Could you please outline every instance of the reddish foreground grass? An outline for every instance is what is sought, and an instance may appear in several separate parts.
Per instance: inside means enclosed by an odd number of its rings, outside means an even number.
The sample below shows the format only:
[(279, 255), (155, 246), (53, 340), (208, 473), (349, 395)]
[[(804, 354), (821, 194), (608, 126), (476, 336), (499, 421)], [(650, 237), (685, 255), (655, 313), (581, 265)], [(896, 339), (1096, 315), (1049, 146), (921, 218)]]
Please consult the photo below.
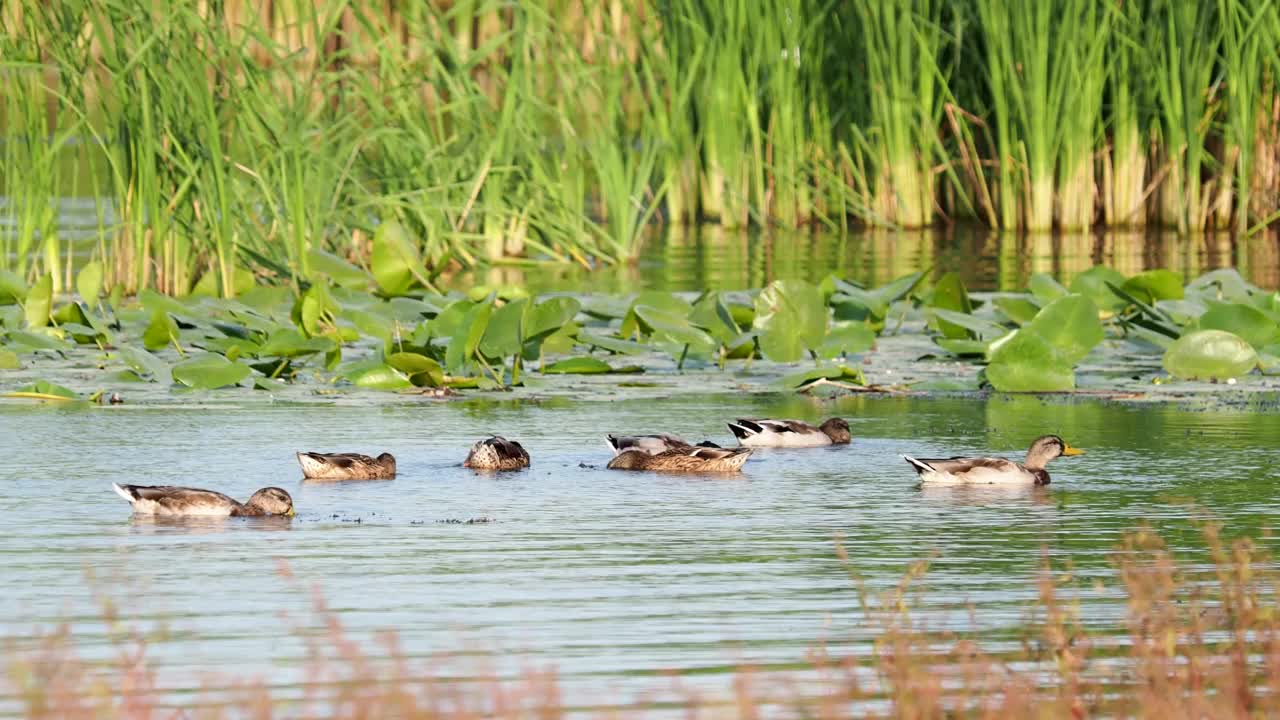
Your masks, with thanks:
[(1071, 580), (1044, 567), (1038, 581), (1038, 601), (1028, 607), (1028, 621), (1018, 650), (988, 653), (974, 634), (932, 632), (912, 615), (913, 588), (927, 581), (927, 561), (915, 564), (894, 591), (863, 600), (863, 613), (877, 635), (870, 652), (846, 659), (817, 650), (806, 659), (809, 668), (781, 678), (771, 671), (767, 685), (757, 670), (743, 666), (719, 697), (691, 691), (664, 692), (662, 705), (637, 702), (624, 709), (571, 707), (561, 698), (560, 681), (553, 671), (530, 671), (517, 678), (452, 681), (403, 659), (393, 634), (384, 635), (371, 649), (350, 640), (336, 616), (316, 601), (328, 631), (311, 648), (303, 697), (279, 698), (261, 682), (249, 680), (214, 697), (178, 698), (163, 691), (145, 654), (146, 642), (135, 637), (121, 642), (111, 663), (83, 661), (67, 628), (45, 637), (30, 650), (7, 653), (3, 693), (26, 718), (158, 720), (164, 718), (396, 718), (425, 719), (607, 717), (643, 716), (652, 710), (685, 717), (800, 717), (830, 720), (876, 716), (915, 718), (1053, 718), (1066, 717), (1249, 718), (1280, 717), (1280, 616), (1277, 612), (1280, 571), (1251, 539), (1224, 541), (1215, 525), (1203, 530), (1213, 564), (1181, 567), (1159, 537), (1146, 530), (1129, 535), (1114, 554), (1116, 586), (1128, 604), (1125, 625), (1104, 631), (1084, 627), (1078, 603), (1059, 590)]

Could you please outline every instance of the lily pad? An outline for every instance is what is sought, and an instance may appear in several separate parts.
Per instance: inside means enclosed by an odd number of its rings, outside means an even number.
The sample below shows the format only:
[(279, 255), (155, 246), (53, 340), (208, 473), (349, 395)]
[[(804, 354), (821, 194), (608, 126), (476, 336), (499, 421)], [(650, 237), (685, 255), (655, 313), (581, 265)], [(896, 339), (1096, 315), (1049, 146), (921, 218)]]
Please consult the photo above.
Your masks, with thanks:
[(1280, 331), (1276, 322), (1269, 315), (1253, 306), (1241, 303), (1222, 303), (1214, 302), (1198, 321), (1199, 329), (1213, 329), (1226, 331), (1239, 336), (1255, 348), (1259, 349), (1280, 341)]
[(27, 328), (40, 328), (49, 324), (52, 302), (52, 275), (46, 273), (29, 291), (25, 300), (24, 309), (26, 324)]
[(465, 364), (473, 358), (485, 333), (493, 309), (492, 298), (477, 304), (466, 313), (450, 341), (446, 353), (446, 367), (452, 373), (457, 373), (465, 369)]
[(1258, 364), (1258, 356), (1254, 348), (1247, 341), (1235, 334), (1221, 330), (1210, 329), (1195, 331), (1181, 337), (1168, 348), (1163, 359), (1163, 365), (1170, 374), (1183, 379), (1225, 379), (1238, 377), (1247, 374)]
[(1084, 295), (1092, 301), (1097, 308), (1106, 311), (1114, 311), (1120, 309), (1123, 305), (1123, 301), (1108, 287), (1108, 283), (1118, 286), (1123, 286), (1125, 278), (1122, 274), (1111, 268), (1104, 266), (1095, 266), (1073, 277), (1070, 287), (1072, 293)]
[(834, 358), (839, 356), (863, 353), (874, 347), (877, 339), (876, 333), (863, 323), (839, 323), (832, 326), (822, 344), (817, 350), (818, 356), (822, 358)]
[(525, 320), (530, 304), (528, 299), (518, 299), (507, 303), (493, 311), (480, 344), (480, 352), (488, 358), (503, 358), (513, 356), (520, 353), (523, 347)]
[(27, 295), (27, 288), (21, 277), (15, 273), (8, 270), (0, 270), (0, 305), (5, 305), (24, 301)]
[(164, 310), (156, 309), (153, 314), (150, 322), (143, 335), (144, 347), (148, 350), (160, 350), (178, 339), (178, 327), (170, 314)]
[(794, 362), (802, 358), (807, 350), (815, 350), (822, 344), (827, 332), (828, 310), (820, 290), (809, 283), (793, 280), (779, 280), (772, 283), (758, 294), (755, 301), (756, 312), (755, 327), (759, 332), (760, 347), (766, 358), (779, 362)]
[[(936, 284), (928, 304), (929, 307), (951, 311), (956, 313), (971, 314), (974, 309), (959, 273), (952, 271), (943, 275)], [(969, 328), (949, 322), (935, 314), (930, 320), (934, 328), (946, 338), (964, 338), (973, 336)]]
[(1044, 273), (1035, 273), (1028, 279), (1028, 288), (1034, 297), (1043, 303), (1047, 303), (1069, 294), (1069, 290), (1052, 277)]
[(700, 354), (713, 353), (720, 347), (720, 343), (706, 332), (692, 324), (686, 317), (651, 306), (639, 305), (634, 308), (635, 314), (646, 327), (656, 336), (662, 336), (683, 347), (677, 354), (682, 354), (686, 346), (689, 352)]
[(418, 250), (409, 238), (408, 233), (398, 221), (390, 220), (380, 224), (374, 235), (370, 263), (372, 273), (377, 284), (384, 294), (389, 296), (402, 295), (410, 288), (414, 280), (414, 270), (422, 266)]
[(327, 353), (333, 350), (336, 344), (331, 338), (322, 336), (309, 338), (293, 328), (284, 328), (272, 334), (260, 347), (257, 354), (262, 357), (294, 358), (319, 353)]
[(400, 352), (388, 356), (387, 364), (408, 376), (412, 384), (419, 387), (440, 387), (444, 382), (444, 370), (436, 360), (414, 353)]
[(621, 373), (641, 373), (644, 369), (637, 366), (628, 366), (616, 368), (597, 358), (587, 357), (574, 357), (560, 360), (547, 365), (541, 370), (545, 374), (590, 374)]
[(1066, 362), (1073, 365), (1083, 359), (1104, 337), (1104, 330), (1100, 321), (1097, 308), (1089, 298), (1075, 293), (1060, 298), (1048, 304), (1022, 330), (1035, 333), (1052, 345)]
[(834, 366), (826, 366), (787, 375), (778, 380), (776, 384), (789, 388), (804, 388), (821, 379), (857, 385), (865, 386), (865, 378), (861, 370), (851, 368), (846, 365), (838, 365)]
[(601, 348), (616, 353), (630, 355), (639, 355), (649, 351), (649, 347), (645, 344), (614, 337), (579, 331), (577, 339), (580, 344)]
[(129, 346), (123, 346), (116, 350), (121, 359), (140, 376), (149, 375), (152, 381), (158, 381), (172, 377), (171, 370), (168, 364), (148, 351)]
[(86, 264), (77, 275), (76, 282), (77, 292), (90, 309), (98, 305), (103, 284), (104, 269), (102, 263), (98, 261), (93, 261)]
[(334, 254), (319, 248), (313, 248), (307, 253), (307, 258), (311, 271), (326, 275), (334, 284), (344, 288), (358, 289), (367, 288), (369, 277), (365, 271)]
[(251, 369), (246, 365), (228, 360), (224, 357), (215, 353), (207, 353), (172, 366), (172, 376), (175, 382), (197, 389), (215, 389), (238, 384), (250, 375)]
[(1014, 332), (1010, 338), (997, 346), (992, 352), (991, 362), (985, 370), (987, 381), (997, 390), (1007, 392), (1045, 392), (1071, 390), (1075, 387), (1075, 377), (1072, 363), (1066, 360), (1057, 349), (1037, 333), (1024, 328)]
[(1041, 305), (1036, 303), (1025, 297), (1001, 296), (994, 299), (993, 303), (997, 310), (1011, 320), (1019, 325), (1023, 325), (1031, 321), (1041, 309)]
[(1180, 274), (1170, 270), (1162, 269), (1143, 271), (1127, 280), (1120, 286), (1125, 292), (1149, 304), (1162, 300), (1171, 300), (1182, 299), (1184, 295), (1183, 279)]
[(77, 400), (81, 399), (79, 394), (72, 390), (63, 386), (43, 380), (37, 380), (33, 384), (20, 388), (8, 395), (15, 397), (26, 397), (35, 399), (58, 400)]
[(17, 354), (12, 351), (0, 349), (0, 370), (21, 369), (21, 363)]

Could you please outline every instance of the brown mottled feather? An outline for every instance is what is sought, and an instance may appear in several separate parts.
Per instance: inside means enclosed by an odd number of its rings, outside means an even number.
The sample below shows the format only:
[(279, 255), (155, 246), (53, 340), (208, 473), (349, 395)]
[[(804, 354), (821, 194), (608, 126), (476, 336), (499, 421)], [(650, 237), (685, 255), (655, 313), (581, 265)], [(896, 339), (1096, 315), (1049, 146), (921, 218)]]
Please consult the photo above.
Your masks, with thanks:
[(307, 479), (393, 479), (397, 471), (395, 458), (390, 453), (383, 453), (376, 458), (356, 453), (334, 453), (298, 452), (297, 458)]
[(530, 457), (523, 447), (518, 442), (509, 440), (499, 436), (493, 436), (477, 442), (472, 448), (463, 464), (464, 467), (482, 470), (512, 470), (524, 468), (530, 466)]
[(621, 452), (607, 464), (608, 469), (627, 470), (641, 470), (683, 472), (738, 472), (752, 452), (750, 448), (736, 448), (730, 449), (706, 447), (691, 447), (683, 449), (673, 449), (652, 455), (642, 450), (632, 449)]

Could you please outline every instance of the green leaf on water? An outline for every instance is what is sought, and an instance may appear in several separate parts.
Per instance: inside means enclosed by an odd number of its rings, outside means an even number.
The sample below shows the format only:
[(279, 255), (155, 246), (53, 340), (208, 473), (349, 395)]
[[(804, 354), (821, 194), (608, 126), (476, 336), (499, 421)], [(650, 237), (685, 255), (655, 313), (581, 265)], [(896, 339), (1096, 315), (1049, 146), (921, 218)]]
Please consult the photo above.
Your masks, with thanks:
[(474, 358), (477, 349), (483, 337), (493, 310), (492, 296), (485, 301), (474, 305), (465, 315), (449, 342), (446, 353), (446, 367), (450, 373), (457, 374), (464, 370), (467, 362)]
[(820, 347), (827, 333), (828, 309), (819, 289), (806, 282), (794, 280), (777, 280), (762, 290), (755, 299), (755, 328), (760, 332), (759, 339), (760, 347), (766, 358), (779, 362), (793, 362), (803, 358), (805, 352)]
[(581, 308), (581, 304), (576, 298), (558, 296), (547, 299), (532, 306), (526, 318), (526, 325), (524, 330), (525, 342), (535, 344), (560, 331), (571, 324)]
[(178, 339), (178, 328), (171, 315), (163, 310), (157, 309), (153, 312), (150, 322), (143, 335), (143, 343), (145, 348), (152, 351), (162, 349)]
[(77, 291), (84, 302), (91, 308), (95, 307), (99, 304), (103, 281), (104, 269), (102, 263), (98, 261), (91, 261), (82, 268), (77, 275), (76, 282)]
[(826, 366), (787, 375), (777, 381), (778, 385), (789, 388), (801, 388), (806, 387), (822, 379), (862, 386), (866, 386), (865, 378), (861, 370), (853, 369), (845, 365), (836, 365), (834, 366)]
[(27, 295), (27, 288), (21, 277), (12, 271), (0, 269), (0, 305), (6, 305), (24, 301)]
[(1124, 303), (1108, 286), (1108, 282), (1121, 288), (1126, 281), (1123, 275), (1114, 269), (1104, 266), (1095, 266), (1073, 277), (1070, 287), (1072, 293), (1084, 295), (1091, 300), (1098, 309), (1105, 311), (1116, 311), (1123, 307)]
[[(943, 275), (936, 284), (927, 306), (933, 308), (965, 314), (972, 314), (973, 306), (958, 272), (951, 271)], [(973, 337), (973, 333), (966, 327), (952, 323), (934, 314), (931, 318), (931, 325), (946, 338), (960, 338)]]
[(649, 346), (645, 344), (610, 336), (584, 332), (578, 332), (577, 339), (578, 343), (604, 349), (616, 353), (630, 355), (636, 355), (643, 354), (649, 351)]
[(33, 384), (20, 388), (9, 395), (19, 397), (31, 397), (37, 399), (64, 400), (77, 400), (81, 399), (79, 394), (72, 390), (63, 386), (43, 380), (37, 380)]
[(1157, 269), (1142, 272), (1128, 279), (1120, 286), (1123, 291), (1148, 304), (1152, 304), (1161, 300), (1172, 300), (1184, 298), (1184, 289), (1182, 275), (1173, 271), (1164, 269)]
[(1103, 338), (1105, 333), (1099, 318), (1097, 308), (1090, 299), (1081, 295), (1071, 294), (1047, 304), (1023, 330), (1035, 333), (1055, 348), (1065, 362), (1071, 366), (1083, 359)]
[(637, 314), (637, 308), (643, 306), (657, 310), (669, 315), (687, 319), (692, 311), (692, 305), (687, 301), (668, 292), (656, 291), (646, 291), (638, 294), (632, 303), (622, 323), (619, 331), (622, 336), (629, 338), (638, 331), (645, 336), (653, 333), (653, 328), (645, 324), (642, 318)]
[(1163, 366), (1173, 376), (1185, 379), (1223, 379), (1234, 378), (1247, 374), (1258, 364), (1258, 353), (1246, 340), (1230, 332), (1212, 329), (1194, 331), (1180, 338), (1169, 347), (1163, 358)]
[(383, 362), (375, 358), (351, 363), (339, 369), (340, 375), (357, 386), (368, 389), (391, 390), (407, 389), (413, 386), (406, 376)]
[(380, 224), (374, 236), (370, 262), (372, 273), (377, 284), (384, 294), (391, 296), (405, 294), (414, 282), (414, 271), (423, 266), (418, 251), (401, 224), (393, 219)]
[(174, 381), (195, 389), (215, 389), (238, 384), (250, 375), (251, 367), (240, 363), (229, 361), (223, 356), (213, 353), (207, 353), (177, 364), (172, 367), (171, 373)]
[(151, 381), (159, 381), (168, 379), (172, 377), (169, 365), (159, 358), (147, 351), (130, 346), (123, 346), (117, 349), (117, 354), (127, 365), (141, 376), (150, 376)]
[(1044, 392), (1072, 390), (1075, 386), (1075, 377), (1072, 363), (1066, 360), (1056, 348), (1034, 331), (1024, 328), (1015, 332), (992, 351), (991, 361), (985, 370), (986, 379), (996, 390), (1008, 392)]
[(1069, 294), (1068, 289), (1046, 273), (1035, 273), (1029, 278), (1028, 287), (1033, 296), (1043, 303), (1047, 303)]
[(6, 333), (8, 343), (12, 346), (16, 345), (21, 350), (43, 350), (66, 351), (72, 349), (73, 345), (69, 343), (59, 335), (52, 334), (58, 332), (51, 329), (40, 331), (31, 331), (11, 330)]
[(863, 323), (837, 323), (830, 328), (822, 344), (816, 351), (820, 358), (829, 359), (845, 355), (853, 355), (868, 351), (875, 345), (877, 338), (876, 333)]
[(272, 334), (259, 348), (257, 354), (261, 357), (291, 358), (320, 353), (327, 353), (332, 351), (336, 344), (333, 339), (323, 336), (307, 337), (297, 330), (292, 328), (284, 328)]
[(407, 375), (413, 385), (421, 387), (440, 387), (444, 382), (444, 371), (440, 364), (435, 360), (416, 353), (400, 352), (388, 356), (387, 364)]
[(493, 311), (480, 344), (480, 351), (486, 358), (506, 358), (520, 353), (523, 349), (524, 337), (525, 319), (530, 309), (530, 301), (523, 298), (509, 302)]
[(547, 365), (541, 370), (545, 374), (569, 374), (642, 373), (644, 369), (636, 366), (628, 366), (616, 368), (601, 360), (590, 357), (574, 357), (560, 360)]
[[(687, 317), (646, 305), (638, 305), (633, 310), (642, 323), (647, 327), (652, 335), (667, 338), (682, 346), (687, 346), (689, 352), (703, 354), (715, 352), (720, 346), (719, 342), (709, 334), (691, 324)], [(683, 348), (677, 354), (683, 354)]]
[(24, 311), (27, 328), (32, 328), (46, 327), (49, 323), (52, 306), (52, 289), (53, 279), (51, 274), (46, 273), (31, 289), (27, 295), (24, 306)]
[(0, 370), (21, 369), (21, 364), (20, 359), (15, 352), (8, 350), (0, 349)]
[(984, 338), (988, 339), (1000, 337), (1009, 333), (1008, 328), (990, 320), (972, 315), (938, 308), (927, 308), (925, 312), (951, 324), (965, 328), (970, 332), (970, 339), (977, 338)]
[(937, 345), (948, 352), (960, 357), (985, 357), (989, 346), (988, 342), (980, 340), (964, 339), (953, 339), (940, 337), (933, 340)]
[(1253, 306), (1241, 303), (1226, 303), (1212, 302), (1209, 308), (1198, 320), (1197, 325), (1199, 329), (1213, 329), (1226, 331), (1239, 336), (1255, 348), (1259, 349), (1280, 341), (1280, 327), (1269, 315)]
[(1031, 301), (1026, 297), (1001, 296), (994, 299), (993, 303), (997, 310), (1019, 325), (1023, 325), (1032, 320), (1041, 309), (1041, 305)]
[(337, 286), (354, 289), (367, 288), (369, 277), (365, 271), (342, 258), (321, 248), (312, 248), (308, 253), (307, 258), (311, 271), (325, 275)]
[(324, 284), (315, 283), (294, 303), (290, 313), (292, 321), (309, 336), (319, 335), (326, 331), (326, 326), (331, 324), (341, 308), (333, 298)]

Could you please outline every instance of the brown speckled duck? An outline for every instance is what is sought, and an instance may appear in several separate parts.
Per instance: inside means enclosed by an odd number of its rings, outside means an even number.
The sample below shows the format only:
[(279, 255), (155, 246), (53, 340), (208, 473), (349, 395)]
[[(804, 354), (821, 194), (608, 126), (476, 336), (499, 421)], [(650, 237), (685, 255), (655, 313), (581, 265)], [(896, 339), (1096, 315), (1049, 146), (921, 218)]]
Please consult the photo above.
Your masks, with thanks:
[(1072, 447), (1056, 435), (1045, 435), (1035, 440), (1029, 449), (1024, 463), (1018, 463), (1004, 458), (986, 457), (955, 457), (943, 459), (918, 459), (904, 455), (904, 459), (915, 469), (921, 482), (933, 485), (988, 484), (1044, 486), (1050, 483), (1050, 477), (1045, 468), (1049, 461), (1061, 456), (1073, 456), (1083, 454), (1082, 450)]
[(462, 466), (479, 470), (512, 470), (524, 468), (530, 466), (530, 456), (518, 442), (509, 440), (499, 436), (492, 436), (476, 443), (471, 449)]
[(120, 485), (113, 483), (114, 491), (132, 504), (134, 512), (138, 514), (165, 516), (294, 516), (292, 497), (282, 488), (269, 487), (258, 490), (243, 504), (224, 494), (208, 490), (171, 486)]
[(383, 453), (375, 458), (367, 455), (352, 453), (335, 453), (297, 452), (296, 456), (306, 478), (311, 479), (343, 480), (374, 479), (391, 479), (396, 477), (396, 459), (389, 453)]
[(669, 450), (653, 454), (641, 449), (628, 449), (621, 452), (608, 463), (607, 468), (619, 470), (641, 470), (679, 472), (714, 472), (729, 473), (738, 472), (752, 452), (750, 448), (725, 448), (696, 446)]

